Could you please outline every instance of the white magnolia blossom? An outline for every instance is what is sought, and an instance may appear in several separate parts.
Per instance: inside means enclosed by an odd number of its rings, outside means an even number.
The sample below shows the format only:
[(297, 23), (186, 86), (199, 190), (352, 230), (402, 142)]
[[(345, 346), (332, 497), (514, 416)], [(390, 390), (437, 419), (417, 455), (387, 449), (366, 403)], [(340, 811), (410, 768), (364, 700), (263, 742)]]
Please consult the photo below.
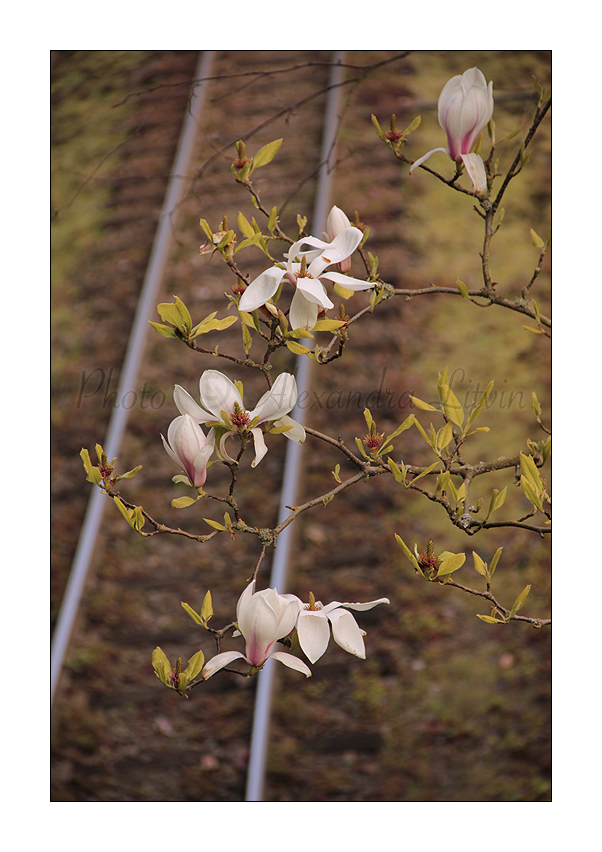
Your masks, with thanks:
[[(340, 231), (329, 243), (312, 236), (304, 237), (292, 245), (287, 256), (287, 267), (273, 266), (259, 275), (242, 294), (239, 305), (240, 310), (250, 312), (263, 305), (274, 296), (284, 278), (297, 288), (290, 305), (289, 320), (291, 328), (311, 331), (315, 326), (320, 310), (335, 307), (329, 298), (321, 278), (338, 284), (349, 290), (364, 290), (373, 288), (375, 283), (349, 277), (339, 272), (325, 272), (329, 266), (341, 263), (351, 256), (364, 236), (358, 228), (348, 227)], [(302, 275), (302, 264), (296, 260), (304, 258), (306, 271)], [(314, 246), (312, 250), (301, 250), (301, 245)]]
[(190, 416), (197, 423), (216, 423), (228, 429), (221, 438), (219, 448), (221, 456), (231, 462), (235, 461), (225, 452), (225, 443), (228, 437), (234, 434), (248, 432), (252, 435), (255, 446), (255, 457), (251, 467), (256, 466), (267, 452), (267, 447), (259, 424), (272, 421), (275, 427), (284, 428), (283, 435), (301, 444), (306, 438), (304, 427), (287, 415), (297, 401), (297, 387), (294, 375), (282, 372), (276, 379), (271, 389), (262, 396), (256, 406), (250, 411), (245, 410), (240, 392), (230, 379), (218, 371), (208, 370), (202, 374), (199, 382), (200, 394), (200, 405), (196, 403), (189, 393), (179, 385), (174, 386), (174, 400), (179, 411)]
[(325, 652), (329, 642), (331, 629), (336, 643), (346, 651), (365, 660), (365, 648), (363, 638), (365, 632), (360, 629), (349, 609), (359, 611), (371, 609), (378, 604), (391, 603), (387, 597), (365, 603), (343, 603), (336, 601), (324, 606), (319, 600), (306, 604), (294, 595), (285, 595), (286, 598), (297, 603), (298, 613), (296, 626), (300, 646), (310, 662), (315, 663)]
[(278, 594), (276, 589), (266, 589), (255, 593), (255, 580), (253, 580), (243, 592), (238, 602), (236, 617), (239, 632), (246, 640), (245, 655), (238, 651), (228, 651), (218, 654), (207, 663), (203, 669), (202, 678), (206, 680), (222, 668), (237, 659), (241, 659), (258, 669), (262, 667), (268, 658), (274, 659), (310, 677), (312, 672), (304, 662), (292, 654), (273, 650), (278, 640), (284, 638), (294, 629), (298, 613), (297, 601)]
[(492, 116), (494, 105), (492, 90), (493, 82), (487, 83), (481, 71), (475, 67), (450, 79), (441, 92), (438, 103), (438, 116), (440, 125), (447, 135), (447, 147), (433, 149), (414, 163), (410, 169), (410, 174), (434, 153), (440, 151), (448, 154), (451, 159), (457, 163), (464, 162), (476, 193), (480, 194), (486, 190), (486, 182), (483, 162), (479, 156), (471, 153), (477, 139), (489, 122)]
[(214, 451), (214, 429), (206, 436), (198, 423), (189, 414), (184, 414), (173, 420), (168, 429), (168, 441), (161, 435), (165, 450), (169, 456), (186, 474), (191, 485), (197, 488), (201, 488), (206, 479), (208, 461)]
[[(351, 227), (350, 221), (345, 213), (335, 205), (332, 208), (328, 216), (326, 226), (328, 239), (332, 241), (340, 233), (344, 230)], [(337, 264), (340, 272), (345, 273), (349, 272), (351, 265), (351, 259), (349, 256)]]

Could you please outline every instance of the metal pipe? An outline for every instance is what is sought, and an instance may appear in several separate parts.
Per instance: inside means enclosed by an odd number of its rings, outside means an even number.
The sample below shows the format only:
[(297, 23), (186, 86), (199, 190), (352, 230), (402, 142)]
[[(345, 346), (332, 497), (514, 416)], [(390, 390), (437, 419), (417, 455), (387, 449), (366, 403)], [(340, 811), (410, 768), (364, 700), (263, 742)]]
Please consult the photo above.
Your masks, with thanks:
[[(323, 134), (317, 190), (312, 219), (312, 232), (319, 236), (325, 230), (331, 192), (331, 175), (330, 156), (333, 151), (338, 127), (338, 116), (344, 71), (342, 67), (344, 51), (334, 52), (329, 84), (329, 90)], [(274, 661), (268, 660), (257, 681), (257, 685), (245, 801), (263, 801), (263, 793), (274, 675)], [(295, 505), (301, 458), (302, 446), (288, 440), (278, 521), (279, 525), (290, 513), (286, 506)], [(284, 593), (291, 542), (292, 525), (288, 525), (278, 537), (278, 546), (274, 552), (270, 586)], [(299, 398), (307, 399), (312, 360), (304, 355), (298, 355), (297, 360), (296, 376)], [(291, 413), (292, 417), (300, 423), (304, 422), (304, 411), (297, 405)]]
[[(199, 122), (205, 99), (207, 86), (202, 80), (210, 76), (214, 55), (214, 51), (201, 51), (194, 78), (201, 81), (193, 85), (190, 108), (185, 115), (171, 174), (138, 302), (134, 322), (131, 330), (119, 385), (118, 398), (122, 398), (136, 383), (147, 337), (148, 321), (154, 314), (159, 290), (171, 246), (171, 213), (184, 196), (187, 173), (193, 153)], [(96, 488), (91, 495), (53, 637), (51, 656), (51, 704), (54, 697), (87, 577), (107, 498)], [(109, 459), (118, 455), (130, 410), (121, 406), (113, 409), (104, 445)]]

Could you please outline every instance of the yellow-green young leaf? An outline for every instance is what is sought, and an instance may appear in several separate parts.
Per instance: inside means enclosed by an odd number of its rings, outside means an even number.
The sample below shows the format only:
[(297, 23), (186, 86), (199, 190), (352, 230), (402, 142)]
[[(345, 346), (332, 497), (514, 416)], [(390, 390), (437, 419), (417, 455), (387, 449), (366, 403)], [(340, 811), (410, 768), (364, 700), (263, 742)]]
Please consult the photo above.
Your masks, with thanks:
[(210, 242), (213, 242), (213, 233), (208, 223), (205, 219), (201, 218), (199, 223), (206, 236), (207, 236)]
[(216, 320), (212, 318), (207, 318), (192, 329), (191, 336), (193, 337), (213, 331), (220, 331), (229, 327), (238, 320), (234, 315), (220, 320)]
[(85, 471), (89, 473), (92, 468), (91, 460), (90, 459), (88, 450), (84, 448), (80, 452), (80, 456), (82, 460)]
[(239, 212), (237, 221), (239, 229), (243, 235), (247, 238), (251, 238), (255, 235), (255, 231), (242, 212)]
[(421, 121), (421, 116), (416, 116), (407, 128), (403, 132), (403, 136), (404, 138), (411, 133), (417, 129), (420, 125)]
[(363, 413), (365, 418), (368, 429), (371, 429), (372, 425), (374, 422), (373, 418), (369, 409), (365, 408)]
[(271, 211), (268, 222), (268, 228), (271, 234), (273, 233), (277, 226), (278, 222), (277, 208), (278, 207), (274, 206)]
[(163, 684), (173, 689), (173, 686), (170, 682), (172, 671), (169, 661), (165, 654), (160, 647), (156, 647), (152, 654), (152, 665), (156, 675)]
[(178, 498), (174, 498), (171, 502), (171, 506), (176, 509), (180, 509), (188, 507), (196, 502), (198, 498), (194, 498), (187, 496), (183, 496)]
[(129, 478), (133, 478), (137, 473), (141, 469), (142, 465), (140, 465), (124, 473), (119, 475), (116, 479), (117, 482), (123, 479)]
[(209, 525), (214, 528), (218, 530), (222, 531), (226, 529), (226, 527), (219, 523), (210, 519), (208, 519), (204, 518), (203, 520)]
[(415, 569), (423, 576), (424, 576), (417, 559), (407, 546), (400, 536), (396, 534), (395, 537), (398, 544), (402, 550), (407, 559), (411, 562)]
[(442, 560), (437, 573), (437, 578), (441, 576), (447, 575), (452, 573), (459, 569), (465, 563), (465, 554), (461, 553), (459, 554), (451, 554), (446, 558), (442, 559)]
[(361, 440), (357, 437), (356, 436), (355, 441), (357, 446), (364, 458), (369, 459), (369, 457), (366, 452), (364, 448), (364, 446)]
[(253, 245), (256, 245), (264, 249), (265, 245), (265, 239), (261, 233), (255, 233), (253, 237), (243, 240), (237, 247), (234, 254), (237, 254), (240, 250)]
[(208, 591), (205, 596), (203, 602), (201, 610), (201, 618), (203, 623), (206, 624), (210, 619), (213, 615), (212, 599), (210, 591)]
[(477, 614), (478, 618), (487, 623), (494, 624), (504, 624), (506, 621), (489, 616)]
[(372, 122), (377, 134), (382, 141), (386, 141), (386, 139), (378, 121), (375, 115), (372, 114), (371, 117)]
[(439, 461), (432, 464), (419, 474), (410, 481), (412, 486), (415, 482), (431, 473), (439, 464)]
[(535, 334), (539, 334), (544, 333), (542, 329), (524, 325), (523, 328)]
[(530, 229), (530, 234), (533, 245), (538, 248), (542, 249), (545, 244), (541, 237), (532, 229)]
[(491, 577), (494, 572), (503, 551), (503, 547), (499, 547), (496, 551), (491, 561), (489, 572)]
[(142, 506), (137, 506), (133, 511), (132, 519), (133, 523), (133, 527), (136, 531), (140, 532), (145, 524), (145, 518), (142, 512)]
[(466, 486), (464, 480), (461, 485), (457, 490), (457, 503), (459, 504), (466, 500)]
[(510, 614), (510, 618), (514, 615), (520, 610), (524, 603), (531, 589), (531, 585), (527, 585), (515, 601), (513, 605)]
[(388, 444), (395, 438), (414, 425), (415, 420), (415, 416), (411, 413), (406, 419), (400, 426), (395, 429), (393, 433), (387, 437), (383, 445), (383, 449)]
[(534, 391), (532, 394), (532, 407), (535, 414), (538, 419), (541, 415), (541, 406)]
[(354, 291), (348, 289), (337, 283), (334, 283), (333, 287), (334, 291), (339, 298), (346, 300), (350, 299), (354, 295)]
[(464, 298), (470, 298), (468, 289), (464, 283), (459, 278), (456, 280), (456, 284), (457, 288)]
[(468, 429), (481, 413), (483, 410), (494, 387), (494, 381), (490, 381), (477, 404), (469, 413), (466, 429)]
[(165, 325), (151, 321), (148, 323), (161, 335), (165, 337), (175, 339), (179, 339), (173, 327)]
[(477, 553), (473, 550), (473, 558), (475, 570), (481, 575), (487, 577), (489, 576), (487, 565)]
[(441, 387), (443, 409), (447, 418), (460, 427), (462, 426), (464, 419), (464, 412), (460, 403), (450, 387), (444, 383)]
[(439, 409), (433, 406), (414, 396), (409, 396), (415, 406), (421, 410), (430, 411), (438, 411)]
[(200, 625), (204, 624), (202, 617), (185, 602), (181, 602), (181, 605), (194, 622)]
[(425, 431), (420, 423), (416, 418), (414, 424), (426, 442), (430, 445), (432, 445), (431, 444), (430, 440)]
[(280, 148), (284, 138), (280, 138), (262, 147), (253, 158), (253, 164), (251, 169), (251, 173), (257, 168), (267, 165), (274, 157)]
[(546, 463), (551, 453), (551, 449), (552, 439), (550, 435), (542, 446), (542, 456), (544, 463)]
[(494, 512), (502, 506), (505, 500), (507, 491), (507, 487), (503, 487), (505, 488), (500, 492), (498, 489), (494, 489), (491, 497), (487, 515), (487, 519)]
[(157, 311), (164, 322), (170, 323), (177, 328), (183, 325), (183, 320), (182, 315), (176, 303), (161, 303), (157, 305)]
[(542, 495), (536, 491), (531, 482), (525, 476), (521, 476), (520, 480), (522, 489), (525, 496), (532, 504), (534, 506), (541, 511), (543, 511), (542, 500)]
[(128, 523), (133, 530), (134, 528), (133, 515), (133, 511), (126, 508), (122, 501), (118, 497), (114, 497), (114, 502), (117, 506), (118, 509)]
[(345, 325), (345, 322), (341, 320), (318, 320), (311, 331), (334, 331), (338, 330), (341, 326)]
[(182, 673), (186, 681), (186, 685), (199, 674), (203, 667), (204, 663), (204, 655), (202, 651), (199, 651), (190, 658), (186, 670)]
[(248, 355), (253, 342), (251, 334), (247, 325), (243, 324), (241, 327), (242, 329), (243, 347), (244, 345), (245, 354)]
[(537, 467), (532, 457), (520, 452), (520, 459), (521, 473), (525, 478), (529, 480), (537, 491), (541, 490), (544, 487)]
[(305, 354), (309, 356), (313, 357), (312, 351), (306, 347), (293, 341), (287, 340), (286, 345), (289, 350), (295, 354)]
[(313, 338), (313, 333), (304, 328), (300, 328), (298, 329), (290, 329), (288, 332), (288, 336), (293, 338), (302, 339)]
[(340, 484), (342, 481), (340, 478), (340, 464), (337, 463), (334, 470), (333, 469), (332, 474), (336, 482)]
[(101, 445), (97, 443), (95, 446), (95, 449), (99, 463), (102, 464), (103, 462), (103, 456), (105, 456), (104, 450), (103, 449)]
[(438, 450), (442, 450), (446, 448), (450, 442), (453, 436), (453, 432), (451, 424), (449, 422), (437, 433), (436, 440), (436, 446)]
[(391, 457), (388, 457), (387, 461), (390, 469), (396, 481), (401, 483), (405, 485), (405, 466), (402, 472), (399, 466), (395, 463)]

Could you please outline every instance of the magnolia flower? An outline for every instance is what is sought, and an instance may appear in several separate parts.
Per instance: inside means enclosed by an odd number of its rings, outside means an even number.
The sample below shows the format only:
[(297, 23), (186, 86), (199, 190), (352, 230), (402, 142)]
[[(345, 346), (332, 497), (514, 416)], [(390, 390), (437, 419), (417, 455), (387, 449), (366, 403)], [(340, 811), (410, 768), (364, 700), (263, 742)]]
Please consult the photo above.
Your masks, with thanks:
[(183, 414), (172, 421), (168, 429), (168, 441), (161, 435), (165, 450), (170, 457), (186, 474), (191, 485), (197, 488), (201, 488), (206, 479), (208, 461), (214, 450), (214, 430), (210, 430), (208, 437), (189, 414)]
[(447, 147), (433, 149), (414, 163), (410, 169), (410, 173), (428, 159), (434, 152), (441, 151), (447, 153), (450, 158), (457, 163), (464, 162), (476, 192), (482, 191), (475, 182), (474, 169), (479, 168), (479, 182), (481, 178), (482, 159), (480, 166), (472, 159), (472, 167), (466, 159), (471, 153), (477, 138), (491, 119), (494, 105), (492, 90), (493, 82), (487, 84), (484, 76), (480, 70), (475, 67), (459, 75), (454, 76), (444, 87), (438, 100), (438, 116), (440, 125), (447, 135)]
[(368, 610), (381, 603), (390, 604), (389, 599), (383, 598), (365, 603), (343, 603), (336, 601), (324, 606), (320, 601), (316, 602), (310, 592), (310, 604), (305, 604), (294, 595), (285, 595), (286, 599), (297, 602), (298, 614), (296, 626), (300, 645), (310, 662), (315, 663), (326, 651), (330, 637), (330, 626), (336, 643), (346, 651), (365, 660), (365, 648), (363, 638), (365, 632), (360, 629), (351, 613), (347, 609), (360, 610)]
[(261, 423), (274, 421), (274, 426), (283, 432), (286, 437), (299, 443), (305, 441), (305, 431), (302, 425), (286, 415), (294, 406), (297, 399), (297, 388), (294, 376), (288, 373), (283, 373), (278, 376), (271, 389), (264, 394), (251, 412), (245, 410), (240, 392), (231, 380), (216, 370), (206, 370), (200, 378), (200, 407), (182, 386), (176, 385), (174, 391), (174, 400), (179, 411), (183, 414), (187, 414), (198, 423), (214, 422), (228, 430), (221, 438), (219, 448), (221, 456), (229, 461), (234, 462), (225, 450), (225, 442), (230, 435), (251, 433), (255, 446), (255, 457), (251, 467), (256, 466), (267, 452), (262, 430), (258, 427)]
[(262, 668), (268, 658), (272, 658), (310, 677), (312, 672), (303, 661), (291, 654), (273, 650), (276, 642), (289, 634), (294, 628), (298, 612), (297, 602), (277, 593), (277, 589), (268, 589), (254, 593), (255, 581), (254, 579), (243, 592), (238, 602), (236, 615), (238, 630), (234, 635), (243, 635), (246, 641), (245, 655), (238, 651), (229, 651), (218, 654), (207, 663), (203, 669), (202, 678), (206, 680), (222, 668), (236, 659), (242, 659), (257, 669)]
[[(311, 331), (315, 326), (320, 310), (334, 307), (321, 280), (326, 279), (339, 284), (349, 290), (364, 290), (373, 288), (375, 283), (349, 277), (339, 272), (325, 272), (328, 266), (345, 261), (355, 251), (363, 237), (362, 232), (354, 227), (347, 227), (339, 232), (329, 244), (315, 237), (304, 237), (292, 245), (287, 256), (287, 267), (274, 266), (265, 271), (249, 285), (241, 297), (239, 305), (240, 310), (250, 312), (265, 304), (275, 294), (284, 277), (297, 288), (290, 305), (289, 320), (292, 329), (304, 329)], [(300, 251), (303, 244), (314, 246), (317, 250)], [(296, 258), (300, 258), (302, 262), (296, 262)]]
[[(337, 206), (333, 206), (328, 216), (326, 225), (328, 238), (332, 241), (340, 233), (344, 230), (351, 227), (351, 223), (345, 213)], [(340, 272), (345, 273), (349, 272), (351, 265), (350, 256), (337, 264)]]

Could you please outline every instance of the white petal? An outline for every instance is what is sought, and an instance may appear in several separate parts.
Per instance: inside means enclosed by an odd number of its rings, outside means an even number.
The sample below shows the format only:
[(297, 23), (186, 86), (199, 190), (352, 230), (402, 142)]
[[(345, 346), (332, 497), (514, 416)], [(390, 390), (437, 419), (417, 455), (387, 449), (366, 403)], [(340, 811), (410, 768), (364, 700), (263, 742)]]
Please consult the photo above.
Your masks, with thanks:
[(476, 195), (484, 194), (487, 190), (487, 181), (485, 169), (483, 161), (481, 157), (474, 153), (462, 155), (462, 160), (466, 168), (469, 177), (472, 183)]
[(364, 280), (355, 278), (336, 272), (324, 272), (320, 275), (323, 280), (325, 278), (342, 286), (347, 289), (356, 291), (359, 290), (366, 290), (371, 289), (375, 286), (375, 282), (368, 282)]
[(303, 443), (306, 438), (305, 428), (299, 423), (287, 415), (285, 415), (275, 422), (275, 425), (290, 426), (291, 428), (282, 433), (286, 437), (298, 443)]
[(384, 603), (389, 604), (390, 600), (387, 598), (380, 598), (380, 599), (364, 603), (333, 602), (324, 607), (324, 610), (327, 614), (335, 609), (343, 607), (359, 611), (363, 611), (371, 609), (375, 606)]
[(245, 589), (241, 595), (237, 604), (237, 622), (239, 622), (242, 613), (248, 604), (255, 590), (255, 580), (252, 580)]
[(250, 430), (254, 439), (255, 453), (255, 457), (251, 465), (252, 469), (256, 467), (268, 451), (264, 439), (262, 430), (259, 428), (254, 428)]
[(327, 615), (321, 610), (312, 611), (304, 609), (299, 612), (297, 622), (297, 631), (300, 645), (303, 651), (313, 665), (326, 651), (330, 637), (330, 627)]
[(252, 311), (265, 304), (276, 292), (286, 271), (277, 267), (272, 267), (264, 272), (250, 284), (242, 295), (239, 304), (239, 309), (246, 312)]
[(212, 419), (221, 420), (221, 411), (225, 410), (229, 417), (234, 410), (234, 404), (237, 403), (243, 409), (242, 399), (238, 390), (231, 380), (217, 370), (205, 370), (200, 379), (200, 394), (202, 406), (213, 415)]
[(326, 309), (334, 307), (333, 303), (329, 298), (323, 285), (318, 278), (300, 277), (297, 280), (297, 289), (301, 291), (307, 300), (315, 303)]
[(225, 443), (228, 437), (232, 436), (235, 432), (229, 431), (224, 434), (220, 440), (219, 451), (220, 456), (225, 460), (231, 463), (236, 463), (236, 459), (232, 458), (225, 449)]
[(175, 385), (174, 392), (174, 399), (176, 406), (182, 415), (188, 414), (197, 422), (202, 423), (207, 422), (213, 419), (212, 415), (202, 409), (185, 389), (178, 385)]
[(226, 651), (215, 656), (205, 665), (202, 671), (202, 680), (206, 680), (211, 677), (211, 676), (234, 660), (239, 658), (249, 662), (241, 652), (237, 651)]
[(287, 666), (304, 674), (308, 677), (312, 677), (312, 672), (306, 664), (298, 658), (285, 652), (276, 652), (271, 654), (270, 658), (280, 661)]
[(322, 271), (331, 264), (338, 263), (347, 258), (355, 251), (363, 238), (362, 232), (358, 228), (350, 227), (341, 231), (330, 244), (324, 247), (321, 254), (311, 262), (308, 269), (308, 273), (315, 277), (319, 277)]
[(281, 373), (274, 382), (270, 390), (263, 395), (254, 409), (248, 414), (252, 421), (258, 415), (259, 423), (277, 419), (291, 410), (295, 405), (297, 398), (297, 390), (296, 381), (293, 375), (289, 373)]
[(328, 613), (328, 617), (332, 624), (332, 630), (333, 636), (338, 645), (348, 652), (360, 658), (365, 659), (365, 648), (363, 638), (363, 634), (352, 615), (344, 609), (336, 609)]
[(292, 299), (289, 314), (289, 321), (290, 325), (293, 330), (304, 329), (308, 331), (312, 331), (317, 321), (318, 314), (320, 309), (319, 305), (306, 299), (304, 294), (300, 289), (296, 289)]
[(411, 175), (413, 171), (425, 162), (430, 156), (436, 152), (443, 152), (449, 155), (448, 149), (444, 148), (435, 148), (430, 151), (418, 160), (413, 163), (409, 170), (409, 174)]

